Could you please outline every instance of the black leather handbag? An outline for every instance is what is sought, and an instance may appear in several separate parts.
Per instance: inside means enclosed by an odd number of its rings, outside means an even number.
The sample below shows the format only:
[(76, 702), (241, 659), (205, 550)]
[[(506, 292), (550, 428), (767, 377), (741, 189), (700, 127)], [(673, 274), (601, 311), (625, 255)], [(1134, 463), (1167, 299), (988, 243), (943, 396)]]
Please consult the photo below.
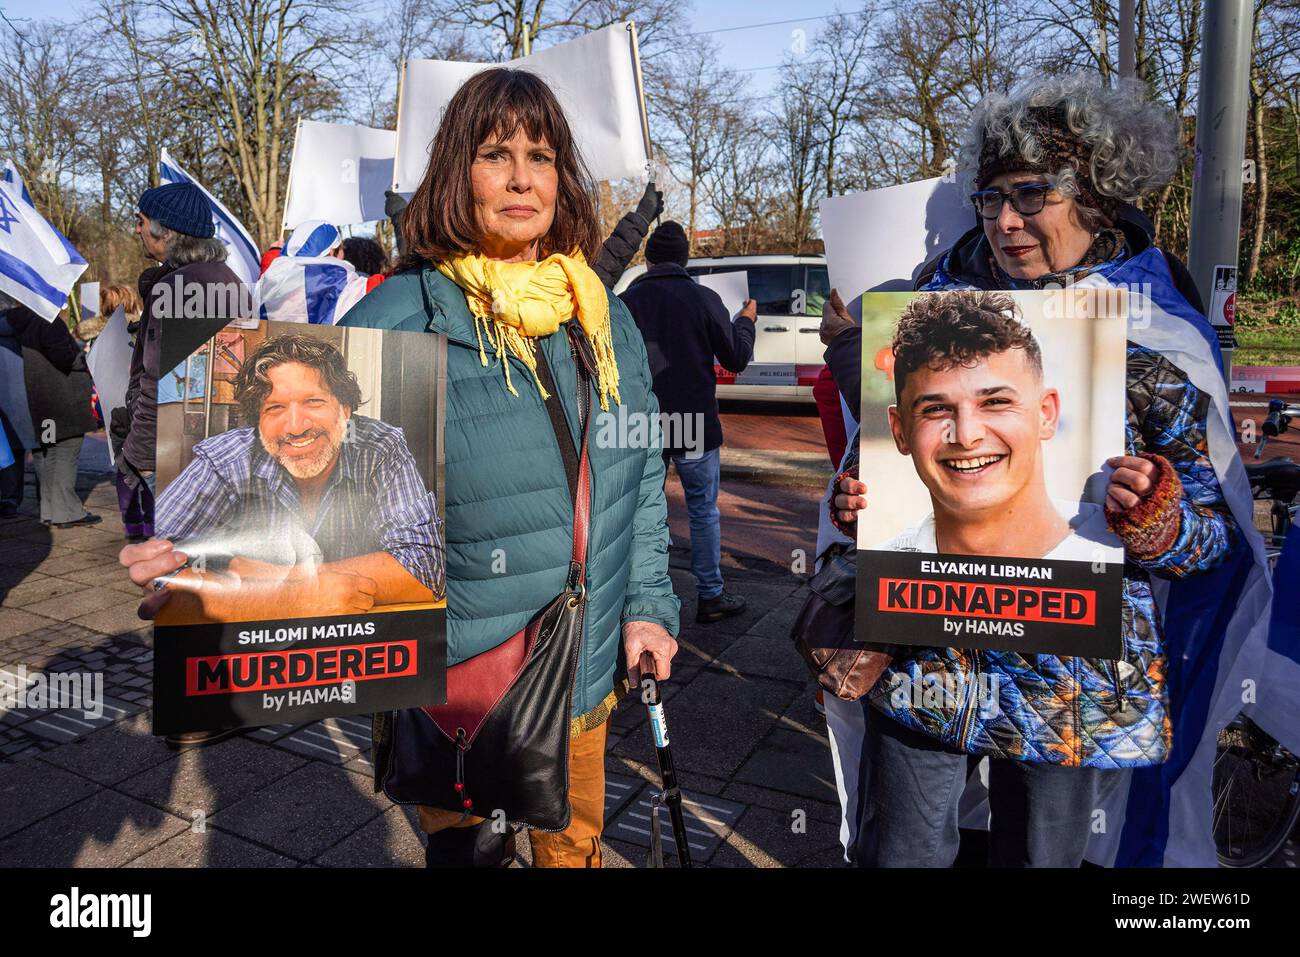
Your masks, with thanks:
[(539, 375), (550, 394), (547, 406), (574, 497), (573, 549), (565, 589), (532, 617), (525, 627), (495, 648), (447, 668), (447, 704), (376, 716), (375, 782), (394, 803), (426, 805), (489, 819), (502, 811), (506, 820), (546, 831), (561, 831), (570, 824), (569, 767), (572, 695), (581, 649), (586, 597), (585, 581), (591, 490), (587, 442), (594, 364), (589, 345), (576, 321), (566, 323), (578, 371), (581, 442), (577, 451), (544, 358), (538, 362)]

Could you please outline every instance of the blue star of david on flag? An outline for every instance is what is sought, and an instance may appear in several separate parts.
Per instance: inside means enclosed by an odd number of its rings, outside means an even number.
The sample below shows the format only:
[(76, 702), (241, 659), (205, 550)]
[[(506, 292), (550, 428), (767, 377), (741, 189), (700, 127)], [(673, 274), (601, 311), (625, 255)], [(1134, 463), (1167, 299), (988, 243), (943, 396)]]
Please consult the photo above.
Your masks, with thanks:
[(7, 234), (11, 233), (10, 225), (19, 221), (16, 209), (10, 205), (10, 201), (5, 197), (3, 193), (0, 193), (0, 230), (2, 230)]

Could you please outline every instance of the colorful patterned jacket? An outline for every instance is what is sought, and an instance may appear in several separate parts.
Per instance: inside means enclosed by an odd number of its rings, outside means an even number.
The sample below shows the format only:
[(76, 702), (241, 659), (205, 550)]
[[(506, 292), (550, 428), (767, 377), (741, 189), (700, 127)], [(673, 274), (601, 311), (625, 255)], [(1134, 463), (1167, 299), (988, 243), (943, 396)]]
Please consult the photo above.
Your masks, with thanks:
[[(1128, 349), (1126, 442), (1129, 454), (1148, 453), (1166, 458), (1182, 487), (1177, 536), (1158, 554), (1142, 557), (1126, 552), (1122, 617), (1125, 653), (1121, 661), (946, 648), (895, 647), (896, 657), (870, 694), (871, 705), (890, 718), (966, 753), (1097, 769), (1158, 765), (1167, 759), (1173, 734), (1167, 713), (1166, 652), (1158, 609), (1152, 593), (1151, 576), (1190, 577), (1212, 569), (1231, 551), (1237, 531), (1208, 457), (1206, 427), (1209, 399), (1190, 383), (1184, 373), (1159, 354), (1131, 343)], [(980, 233), (974, 230), (941, 259), (923, 289), (992, 288), (988, 270), (960, 268), (980, 258)], [(925, 687), (936, 682), (957, 694), (923, 694)], [(1093, 270), (1103, 276), (1123, 262), (1126, 255)], [(1130, 249), (1143, 238), (1130, 236)]]

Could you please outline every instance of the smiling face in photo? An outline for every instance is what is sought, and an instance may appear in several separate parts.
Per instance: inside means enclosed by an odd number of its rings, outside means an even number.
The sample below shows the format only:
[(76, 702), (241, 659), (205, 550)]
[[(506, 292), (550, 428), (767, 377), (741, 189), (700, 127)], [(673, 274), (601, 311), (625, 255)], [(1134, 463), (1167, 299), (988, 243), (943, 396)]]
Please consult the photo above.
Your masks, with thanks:
[(890, 428), (899, 452), (911, 456), (919, 477), (929, 490), (936, 510), (957, 514), (1009, 507), (1021, 494), (1044, 485), (1041, 443), (1055, 435), (1059, 414), (1059, 396), (1055, 389), (1045, 389), (1039, 372), (1022, 349), (1014, 348), (981, 357), (975, 365), (920, 368), (908, 374), (898, 405), (889, 409)]
[(266, 374), (272, 388), (261, 404), (258, 429), (263, 448), (297, 479), (313, 479), (327, 470), (338, 458), (351, 410), (334, 396), (318, 370), (301, 362), (285, 362), (269, 369)]

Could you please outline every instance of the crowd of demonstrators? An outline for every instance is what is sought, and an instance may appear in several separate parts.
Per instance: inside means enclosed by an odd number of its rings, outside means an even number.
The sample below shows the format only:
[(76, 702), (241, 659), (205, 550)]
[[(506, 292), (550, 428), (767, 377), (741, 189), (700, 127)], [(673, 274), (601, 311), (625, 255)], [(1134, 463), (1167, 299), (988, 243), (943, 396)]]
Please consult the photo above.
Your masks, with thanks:
[[(6, 297), (0, 300), (0, 347), (21, 354), (25, 395), (32, 437), (30, 448), (37, 480), (42, 524), (62, 528), (98, 524), (102, 517), (86, 510), (76, 491), (76, 476), (84, 436), (98, 429), (92, 402), (92, 388), (83, 348), (62, 320), (47, 321), (24, 306)], [(15, 427), (5, 419), (6, 442), (13, 460), (0, 474), (3, 481), (4, 515), (15, 515), (23, 499), (24, 446)]]
[[(994, 651), (894, 646), (892, 662), (868, 694), (853, 703), (827, 697), (827, 711), (845, 815), (846, 851), (861, 866), (946, 866), (957, 853), (959, 810), (970, 756), (989, 757), (990, 862), (1008, 866), (1078, 866), (1085, 854), (1093, 814), (1135, 769), (1163, 764), (1180, 729), (1171, 721), (1165, 625), (1153, 594), (1152, 578), (1186, 578), (1209, 573), (1232, 550), (1240, 535), (1208, 456), (1208, 401), (1171, 357), (1128, 343), (1126, 453), (1111, 460), (1104, 517), (1125, 545), (1123, 659), (1100, 660)], [(1182, 264), (1153, 247), (1151, 224), (1131, 204), (1169, 180), (1180, 145), (1177, 117), (1128, 88), (1111, 89), (1079, 76), (1033, 81), (1006, 95), (992, 95), (976, 109), (962, 151), (974, 174), (976, 226), (922, 270), (916, 286), (924, 290), (1052, 289), (1090, 277), (1122, 284), (1128, 266), (1166, 270), (1174, 288), (1201, 310)], [(828, 364), (851, 409), (855, 409), (861, 379), (860, 330), (835, 294), (823, 325)], [(858, 475), (856, 436), (823, 505), (842, 542), (852, 541), (857, 513), (881, 501), (867, 474)], [(957, 703), (889, 694), (932, 675), (969, 688), (976, 674), (996, 678), (997, 708), (972, 711), (971, 721), (957, 722)], [(895, 339), (895, 372), (905, 430), (910, 372), (944, 368), (944, 342), (918, 359), (909, 343)], [(986, 329), (975, 352), (988, 354), (1024, 352), (1026, 344)], [(975, 336), (982, 320), (975, 313), (964, 320)], [(950, 441), (970, 454), (964, 443), (960, 427)], [(946, 507), (931, 489), (937, 513)]]
[(741, 596), (726, 593), (721, 569), (721, 536), (718, 497), (720, 485), (720, 450), (724, 440), (716, 394), (715, 360), (732, 373), (742, 373), (752, 358), (755, 338), (756, 301), (748, 299), (737, 317), (729, 316), (719, 294), (697, 283), (686, 270), (690, 246), (683, 227), (670, 220), (657, 228), (646, 243), (647, 269), (621, 295), (644, 339), (659, 405), (665, 415), (664, 458), (672, 461), (681, 482), (687, 507), (690, 532), (692, 570), (697, 590), (696, 621), (708, 624), (742, 612), (747, 604)]

